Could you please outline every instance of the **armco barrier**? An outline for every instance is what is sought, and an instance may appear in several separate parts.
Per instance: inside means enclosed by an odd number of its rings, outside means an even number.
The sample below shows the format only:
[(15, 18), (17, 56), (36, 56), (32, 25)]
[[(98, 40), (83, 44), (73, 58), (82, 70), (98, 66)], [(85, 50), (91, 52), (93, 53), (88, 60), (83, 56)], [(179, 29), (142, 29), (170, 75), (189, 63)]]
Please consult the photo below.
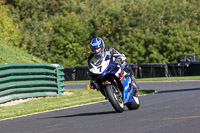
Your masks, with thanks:
[(64, 85), (63, 80), (64, 82), (64, 76), (63, 67), (58, 65), (59, 66), (45, 64), (33, 63), (10, 63), (8, 64), (0, 65), (0, 103), (16, 99), (23, 98), (34, 97), (47, 96), (51, 96), (62, 95), (65, 89), (64, 90)]
[(189, 70), (189, 76), (200, 76), (200, 61), (195, 61), (197, 62), (190, 62), (188, 72)]
[(176, 76), (174, 77), (179, 76), (189, 76), (189, 64), (191, 63), (167, 63), (169, 73), (169, 77), (173, 77)]
[(74, 81), (75, 79), (76, 73), (76, 69), (73, 67), (65, 67), (64, 70), (65, 75), (64, 78), (65, 76), (65, 81)]
[(74, 73), (76, 73), (75, 78), (75, 80), (89, 80), (90, 79), (88, 73), (88, 66), (78, 66), (76, 67), (75, 68), (76, 72)]
[[(150, 63), (134, 64), (130, 64), (128, 65), (132, 68), (135, 78), (144, 78), (163, 77), (167, 77), (186, 76), (200, 76), (200, 61), (194, 61), (196, 62), (191, 62), (173, 63), (162, 64), (160, 63)], [(77, 66), (79, 67), (74, 67), (70, 68), (70, 67), (65, 68), (65, 79), (66, 81), (83, 80), (88, 80), (90, 79), (88, 73), (88, 67), (86, 66)], [(69, 77), (72, 76), (74, 77)]]
[(141, 78), (145, 78), (158, 77), (168, 77), (168, 69), (166, 64), (156, 63), (157, 64), (151, 63), (146, 63), (142, 64), (139, 64), (138, 67), (139, 71), (138, 69), (139, 76), (137, 77)]
[(128, 64), (131, 68), (133, 72), (135, 78), (138, 78), (138, 65), (136, 64)]
[(198, 56), (194, 55), (181, 55), (177, 57), (177, 62), (180, 63), (194, 62), (198, 61), (198, 59), (199, 61)]

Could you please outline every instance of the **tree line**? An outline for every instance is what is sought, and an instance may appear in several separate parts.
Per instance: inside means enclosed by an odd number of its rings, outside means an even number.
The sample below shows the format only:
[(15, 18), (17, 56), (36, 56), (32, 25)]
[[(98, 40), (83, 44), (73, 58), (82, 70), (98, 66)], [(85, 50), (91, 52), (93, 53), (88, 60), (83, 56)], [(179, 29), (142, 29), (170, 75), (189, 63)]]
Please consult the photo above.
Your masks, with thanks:
[(87, 65), (87, 58), (90, 52), (89, 44), (93, 37), (101, 37), (104, 39), (106, 46), (110, 46), (125, 54), (127, 58), (127, 62), (131, 64), (140, 63), (159, 63), (176, 62), (177, 55), (190, 54), (200, 56), (200, 4), (199, 0), (143, 0), (96, 0), (94, 1), (88, 0), (15, 0), (0, 0), (0, 39), (7, 42), (11, 45), (17, 46), (31, 54), (40, 58), (50, 63), (58, 63), (64, 66), (72, 66)]

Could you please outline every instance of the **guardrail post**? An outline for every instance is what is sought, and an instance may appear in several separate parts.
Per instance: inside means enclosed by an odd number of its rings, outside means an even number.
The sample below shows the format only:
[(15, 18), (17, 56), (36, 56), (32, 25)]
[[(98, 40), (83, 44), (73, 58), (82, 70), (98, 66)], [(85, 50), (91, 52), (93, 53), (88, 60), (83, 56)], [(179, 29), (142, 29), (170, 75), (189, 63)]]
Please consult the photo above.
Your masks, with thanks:
[(65, 90), (65, 86), (63, 81), (65, 80), (64, 75), (65, 75), (63, 71), (64, 71), (64, 67), (62, 66), (58, 66), (56, 67), (57, 77), (57, 83), (58, 91), (58, 95), (63, 95)]

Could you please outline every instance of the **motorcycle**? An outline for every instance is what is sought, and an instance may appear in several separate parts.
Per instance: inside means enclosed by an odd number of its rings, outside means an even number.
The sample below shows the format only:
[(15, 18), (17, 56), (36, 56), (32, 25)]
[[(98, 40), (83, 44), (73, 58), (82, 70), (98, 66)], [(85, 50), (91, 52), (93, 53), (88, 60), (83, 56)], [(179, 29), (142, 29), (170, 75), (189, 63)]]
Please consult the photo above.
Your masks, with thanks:
[(101, 58), (102, 59), (97, 58), (90, 62), (89, 67), (89, 74), (91, 78), (92, 83), (96, 88), (99, 91), (104, 95), (106, 99), (108, 99), (111, 104), (116, 111), (120, 113), (124, 111), (125, 105), (130, 110), (135, 110), (139, 108), (140, 106), (140, 101), (138, 96), (134, 94), (134, 90), (133, 87), (134, 83), (136, 85), (135, 81), (133, 82), (131, 77), (124, 69), (121, 65), (115, 62), (116, 57), (114, 57), (108, 54)]

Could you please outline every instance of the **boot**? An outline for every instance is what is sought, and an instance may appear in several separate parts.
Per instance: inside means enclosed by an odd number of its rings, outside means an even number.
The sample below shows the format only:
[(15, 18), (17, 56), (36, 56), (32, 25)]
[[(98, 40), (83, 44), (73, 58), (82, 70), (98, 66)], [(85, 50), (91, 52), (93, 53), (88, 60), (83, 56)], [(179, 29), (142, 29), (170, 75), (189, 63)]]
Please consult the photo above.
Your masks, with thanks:
[(133, 74), (131, 77), (132, 83), (133, 93), (134, 97), (135, 95), (136, 97), (139, 90), (139, 87), (136, 83), (134, 79), (134, 78)]

